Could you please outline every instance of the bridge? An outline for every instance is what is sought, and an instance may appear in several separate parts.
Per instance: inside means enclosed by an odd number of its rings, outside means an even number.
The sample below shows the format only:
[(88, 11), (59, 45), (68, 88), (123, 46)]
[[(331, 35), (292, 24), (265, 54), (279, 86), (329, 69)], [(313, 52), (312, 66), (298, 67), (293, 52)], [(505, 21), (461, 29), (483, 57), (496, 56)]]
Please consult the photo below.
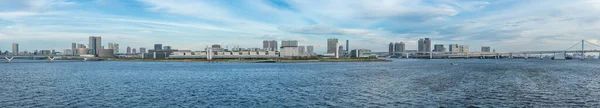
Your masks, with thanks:
[(49, 61), (47, 62), (53, 62), (53, 61), (62, 59), (65, 60), (80, 60), (84, 61), (91, 60), (98, 60), (101, 58), (93, 57), (78, 56), (66, 55), (0, 55), (0, 58), (4, 58), (5, 59), (7, 63), (9, 63), (16, 59), (23, 59), (38, 60), (42, 60), (44, 59)]
[[(585, 53), (598, 53), (600, 58), (600, 50), (585, 50), (585, 44), (589, 44), (596, 47), (600, 48), (600, 45), (599, 45), (583, 40), (576, 44), (564, 50), (548, 51), (530, 51), (508, 52), (451, 52), (372, 52), (366, 54), (374, 54), (386, 56), (392, 56), (390, 55), (398, 56), (401, 58), (426, 58), (430, 59), (441, 58), (481, 58), (486, 59), (517, 58), (537, 58), (535, 57), (543, 58), (544, 55), (552, 54), (554, 57), (558, 54), (563, 54), (565, 55), (569, 53), (576, 54), (581, 54), (581, 59), (585, 59)], [(578, 45), (582, 45), (580, 50), (571, 50)], [(531, 56), (535, 54), (537, 56)]]

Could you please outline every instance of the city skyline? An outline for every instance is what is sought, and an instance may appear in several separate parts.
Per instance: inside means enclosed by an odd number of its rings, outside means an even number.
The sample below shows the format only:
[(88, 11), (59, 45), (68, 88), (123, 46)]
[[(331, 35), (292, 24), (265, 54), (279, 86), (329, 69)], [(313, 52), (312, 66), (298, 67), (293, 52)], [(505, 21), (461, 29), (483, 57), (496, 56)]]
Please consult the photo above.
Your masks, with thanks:
[[(305, 45), (313, 45), (318, 53), (325, 53), (327, 44), (324, 40), (334, 38), (351, 41), (350, 49), (371, 49), (375, 51), (387, 51), (386, 45), (390, 42), (405, 42), (407, 50), (416, 50), (418, 38), (432, 38), (432, 44), (453, 44), (468, 45), (471, 51), (479, 51), (481, 46), (491, 46), (499, 52), (564, 49), (582, 39), (598, 44), (600, 22), (597, 17), (600, 13), (599, 2), (590, 0), (572, 1), (556, 0), (540, 1), (494, 1), (488, 0), (476, 1), (444, 0), (427, 2), (415, 0), (373, 1), (369, 0), (361, 1), (296, 1), (292, 0), (274, 1), (242, 1), (231, 3), (224, 1), (187, 1), (183, 0), (167, 1), (145, 0), (99, 0), (93, 1), (71, 0), (17, 0), (13, 1), (0, 1), (0, 8), (6, 11), (0, 12), (0, 51), (11, 51), (11, 43), (19, 43), (19, 51), (47, 50), (54, 49), (60, 51), (71, 48), (68, 43), (88, 43), (84, 38), (91, 36), (102, 36), (102, 46), (111, 42), (135, 48), (143, 47), (152, 48), (153, 44), (160, 43), (180, 49), (201, 50), (207, 45), (220, 44), (225, 46), (232, 43), (250, 48), (260, 48), (262, 40), (297, 40)], [(323, 5), (328, 3), (337, 4), (331, 6)]]

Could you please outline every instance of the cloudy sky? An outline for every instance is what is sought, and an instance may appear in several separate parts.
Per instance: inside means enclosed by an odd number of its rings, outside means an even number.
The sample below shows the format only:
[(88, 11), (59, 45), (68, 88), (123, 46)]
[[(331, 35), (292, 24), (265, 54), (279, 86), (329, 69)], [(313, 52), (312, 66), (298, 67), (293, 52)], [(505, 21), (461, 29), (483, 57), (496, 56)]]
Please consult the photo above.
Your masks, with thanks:
[[(104, 45), (110, 42), (119, 43), (124, 51), (126, 46), (151, 48), (154, 43), (161, 43), (179, 49), (199, 50), (210, 44), (221, 44), (225, 46), (262, 47), (262, 40), (299, 40), (301, 45), (314, 45), (319, 53), (325, 51), (326, 38), (338, 38), (342, 40), (350, 40), (351, 48), (366, 48), (378, 51), (386, 51), (388, 42), (406, 42), (408, 49), (416, 49), (416, 41), (420, 38), (431, 38), (434, 44), (462, 44), (471, 46), (471, 50), (476, 51), (482, 46), (490, 46), (498, 51), (551, 50), (564, 50), (583, 39), (598, 44), (600, 37), (600, 0), (0, 0), (0, 50), (10, 50), (12, 42), (20, 43), (21, 50), (50, 49), (60, 50), (69, 48), (71, 42), (86, 43), (89, 36), (102, 36)], [(590, 49), (600, 49), (600, 47), (590, 47)]]

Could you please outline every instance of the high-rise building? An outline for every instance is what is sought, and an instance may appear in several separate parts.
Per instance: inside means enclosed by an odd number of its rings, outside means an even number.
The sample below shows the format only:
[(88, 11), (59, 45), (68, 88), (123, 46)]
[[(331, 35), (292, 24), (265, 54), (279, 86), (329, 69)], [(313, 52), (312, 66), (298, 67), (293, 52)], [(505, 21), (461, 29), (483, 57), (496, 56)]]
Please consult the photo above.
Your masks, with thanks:
[(133, 48), (132, 50), (132, 54), (137, 54), (137, 52), (136, 48)]
[(146, 48), (142, 47), (139, 48), (140, 53), (146, 53)]
[(341, 44), (338, 49), (338, 51), (340, 55), (344, 55), (345, 53), (345, 52), (344, 48)]
[(327, 53), (330, 54), (335, 54), (336, 52), (336, 50), (338, 46), (338, 39), (336, 38), (331, 38), (327, 39)]
[(119, 46), (119, 44), (113, 43), (113, 54), (118, 54), (120, 49)]
[(394, 52), (405, 52), (405, 44), (402, 42), (398, 43), (394, 43)]
[(298, 46), (298, 53), (303, 54), (306, 52), (305, 49), (307, 47), (303, 46)]
[(449, 44), (449, 52), (460, 52), (460, 48), (458, 44)]
[(434, 46), (434, 50), (432, 51), (437, 52), (445, 52), (446, 49), (443, 44), (435, 44)]
[(349, 52), (350, 51), (349, 48), (349, 40), (346, 40), (346, 51)]
[(459, 50), (460, 48), (460, 52), (469, 52), (469, 46), (467, 45), (460, 45), (459, 48), (460, 46)]
[(393, 42), (390, 42), (389, 46), (388, 44), (388, 50), (390, 51), (388, 51), (390, 55), (393, 55), (395, 51), (395, 47)]
[(154, 51), (161, 51), (163, 46), (161, 45), (163, 44), (154, 44)]
[(114, 44), (112, 43), (108, 43), (108, 49), (114, 49)]
[(313, 54), (314, 52), (314, 47), (311, 45), (307, 46), (306, 47), (306, 52), (310, 54)]
[(101, 41), (101, 37), (97, 36), (90, 36), (89, 39), (89, 44), (88, 46), (94, 51), (93, 53), (96, 57), (99, 55), (97, 55), (100, 50), (102, 46)]
[(418, 50), (417, 48), (418, 52), (424, 52), (425, 49), (423, 48), (425, 48), (424, 43), (424, 39), (419, 39), (418, 42)]
[(126, 49), (126, 51), (127, 53), (125, 54), (131, 54), (131, 47), (128, 46)]
[(266, 51), (278, 51), (278, 44), (276, 43), (279, 43), (275, 40), (264, 40), (263, 43), (263, 49)]
[(491, 48), (488, 46), (482, 46), (481, 48), (481, 52), (491, 52)]
[[(75, 55), (76, 53), (76, 51), (75, 51), (77, 48), (77, 43), (72, 43), (71, 46), (71, 51), (69, 55)], [(68, 52), (64, 52), (66, 53)], [(68, 54), (64, 54), (66, 55)]]
[(287, 57), (302, 56), (297, 52), (299, 52), (298, 49), (298, 42), (295, 40), (283, 40), (282, 42), (280, 54), (280, 57)]
[(431, 52), (432, 50), (431, 51), (432, 45), (431, 40), (429, 38), (425, 38), (424, 43), (424, 45), (425, 49), (424, 47), (425, 52)]
[(13, 55), (18, 55), (19, 49), (19, 44), (15, 43), (12, 44), (12, 49), (13, 53), (12, 51)]

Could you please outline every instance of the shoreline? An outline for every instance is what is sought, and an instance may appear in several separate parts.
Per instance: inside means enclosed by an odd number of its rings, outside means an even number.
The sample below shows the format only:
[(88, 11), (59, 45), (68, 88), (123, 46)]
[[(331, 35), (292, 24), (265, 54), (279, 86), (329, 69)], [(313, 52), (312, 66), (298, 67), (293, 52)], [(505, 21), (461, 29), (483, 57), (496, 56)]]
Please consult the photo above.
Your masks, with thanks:
[(248, 60), (228, 59), (218, 59), (214, 60), (196, 59), (105, 59), (101, 61), (122, 61), (143, 62), (228, 62), (249, 63), (301, 63), (322, 62), (391, 62), (391, 60), (379, 59), (320, 59), (300, 60)]

